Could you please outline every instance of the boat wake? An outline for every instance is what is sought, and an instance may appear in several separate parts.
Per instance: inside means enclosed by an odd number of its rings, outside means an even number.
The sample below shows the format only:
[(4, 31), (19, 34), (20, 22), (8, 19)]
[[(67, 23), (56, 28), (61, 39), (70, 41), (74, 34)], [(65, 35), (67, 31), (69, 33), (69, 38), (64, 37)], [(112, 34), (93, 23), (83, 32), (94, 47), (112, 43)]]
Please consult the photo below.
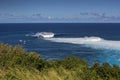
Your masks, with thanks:
[(93, 37), (95, 36), (91, 37), (87, 37), (73, 38), (56, 38), (54, 37), (54, 33), (47, 33), (49, 32), (45, 33), (47, 32), (43, 33), (39, 32), (38, 33), (32, 34), (27, 35), (27, 36), (38, 37), (43, 37), (44, 40), (48, 40), (54, 42), (63, 43), (76, 44), (80, 44), (86, 47), (90, 47), (96, 49), (104, 49), (115, 50), (119, 50), (120, 52), (120, 41), (108, 40), (98, 37)]
[(28, 34), (30, 35), (27, 34), (26, 36), (31, 36), (41, 38), (50, 38), (54, 37), (55, 34), (51, 32), (38, 32), (34, 34)]
[(102, 38), (98, 37), (85, 37), (81, 38), (49, 38), (44, 40), (48, 40), (54, 42), (64, 43), (77, 44), (81, 44), (87, 47), (90, 47), (96, 49), (107, 49), (116, 50), (120, 50), (120, 41), (106, 40)]

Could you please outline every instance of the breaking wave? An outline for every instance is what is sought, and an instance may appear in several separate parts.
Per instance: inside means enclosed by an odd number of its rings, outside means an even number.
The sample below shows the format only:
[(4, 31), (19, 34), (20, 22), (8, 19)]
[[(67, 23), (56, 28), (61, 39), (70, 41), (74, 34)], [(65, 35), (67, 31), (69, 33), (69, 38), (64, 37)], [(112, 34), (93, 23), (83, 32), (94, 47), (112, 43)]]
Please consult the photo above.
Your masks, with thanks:
[(116, 50), (120, 50), (120, 41), (106, 40), (102, 38), (98, 37), (85, 37), (81, 38), (50, 38), (45, 40), (49, 40), (53, 42), (66, 43), (77, 44), (81, 44), (87, 47), (90, 47), (96, 49), (107, 49)]

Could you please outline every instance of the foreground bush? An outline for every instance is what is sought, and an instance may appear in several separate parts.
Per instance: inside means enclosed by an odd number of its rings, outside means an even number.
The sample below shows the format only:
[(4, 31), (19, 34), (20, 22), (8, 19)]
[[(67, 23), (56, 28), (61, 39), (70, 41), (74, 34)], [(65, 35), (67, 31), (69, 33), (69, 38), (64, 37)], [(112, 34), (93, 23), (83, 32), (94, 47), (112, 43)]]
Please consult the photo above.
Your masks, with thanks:
[(116, 65), (111, 66), (107, 63), (102, 64), (104, 65), (99, 65), (99, 63), (93, 63), (95, 64), (91, 67), (88, 67), (87, 62), (79, 58), (75, 57), (68, 57), (62, 60), (55, 60), (47, 61), (43, 59), (42, 59), (40, 55), (34, 52), (27, 52), (19, 46), (11, 46), (4, 44), (0, 43), (0, 80), (120, 80), (120, 67)]

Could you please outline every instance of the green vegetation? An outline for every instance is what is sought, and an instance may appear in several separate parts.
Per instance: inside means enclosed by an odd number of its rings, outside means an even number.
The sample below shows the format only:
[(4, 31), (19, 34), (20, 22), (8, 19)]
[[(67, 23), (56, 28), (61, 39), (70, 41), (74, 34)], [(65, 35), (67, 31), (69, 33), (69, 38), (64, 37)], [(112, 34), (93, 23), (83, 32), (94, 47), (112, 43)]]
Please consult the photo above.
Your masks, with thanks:
[(105, 63), (102, 65), (101, 65), (98, 63), (94, 63), (92, 67), (88, 67), (87, 62), (79, 58), (75, 57), (68, 57), (62, 60), (55, 60), (47, 61), (43, 59), (42, 59), (40, 55), (34, 52), (27, 52), (19, 46), (12, 46), (0, 43), (0, 80), (120, 80), (120, 67), (116, 65), (111, 66), (107, 63)]

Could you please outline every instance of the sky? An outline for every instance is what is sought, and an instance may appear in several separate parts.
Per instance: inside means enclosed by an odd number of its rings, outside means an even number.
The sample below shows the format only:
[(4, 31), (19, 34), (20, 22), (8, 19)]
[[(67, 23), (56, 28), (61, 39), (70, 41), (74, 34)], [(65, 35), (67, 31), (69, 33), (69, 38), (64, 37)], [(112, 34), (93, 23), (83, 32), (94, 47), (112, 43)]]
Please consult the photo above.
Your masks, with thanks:
[(120, 23), (120, 0), (0, 0), (0, 23), (65, 23), (63, 22), (68, 23)]

